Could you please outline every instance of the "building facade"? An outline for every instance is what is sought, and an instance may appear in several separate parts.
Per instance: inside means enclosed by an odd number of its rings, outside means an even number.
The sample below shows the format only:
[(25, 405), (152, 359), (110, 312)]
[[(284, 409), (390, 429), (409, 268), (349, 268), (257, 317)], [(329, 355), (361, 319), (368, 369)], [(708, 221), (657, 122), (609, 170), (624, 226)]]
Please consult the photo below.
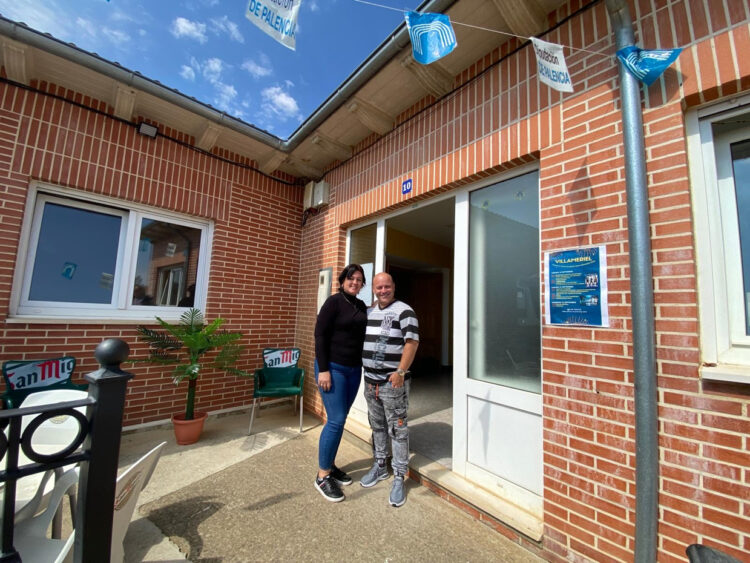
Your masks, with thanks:
[[(0, 358), (20, 359), (69, 354), (79, 357), (81, 374), (92, 369), (91, 352), (102, 337), (120, 336), (137, 349), (135, 327), (155, 306), (136, 303), (130, 293), (141, 284), (166, 312), (193, 282), (197, 304), (246, 334), (248, 368), (258, 363), (263, 346), (299, 345), (307, 372), (312, 373), (314, 324), (319, 304), (336, 286), (330, 282), (347, 262), (360, 262), (370, 274), (387, 269), (396, 279), (396, 295), (416, 308), (423, 333), (412, 386), (413, 475), (426, 485), (550, 561), (632, 561), (635, 548), (636, 423), (632, 296), (622, 106), (612, 25), (605, 2), (552, 2), (530, 1), (509, 29), (563, 45), (574, 92), (562, 95), (539, 82), (533, 48), (517, 37), (497, 39), (491, 49), (458, 36), (476, 56), (443, 86), (418, 95), (397, 115), (382, 109), (403, 92), (391, 66), (357, 85), (346, 104), (323, 116), (298, 145), (287, 147), (249, 137), (242, 150), (238, 128), (207, 141), (215, 124), (165, 128), (139, 96), (127, 120), (117, 116), (126, 94), (107, 104), (54, 80), (9, 78), (9, 52), (21, 44), (6, 41), (2, 93), (0, 308), (4, 317)], [(658, 448), (658, 561), (685, 561), (685, 546), (700, 541), (745, 560), (750, 557), (750, 122), (750, 10), (747, 0), (688, 1), (637, 0), (629, 3), (638, 46), (649, 49), (684, 48), (678, 60), (654, 85), (641, 88), (651, 251)], [(72, 219), (46, 217), (45, 208), (67, 213), (82, 225), (92, 217), (117, 218), (109, 243), (120, 269), (100, 265), (80, 291), (106, 291), (99, 304), (62, 303), (46, 280), (80, 276), (82, 257), (44, 266), (44, 237), (62, 237), (54, 227)], [(546, 255), (592, 249), (602, 253), (606, 321), (601, 326), (547, 322), (551, 302)], [(137, 367), (128, 394), (125, 425), (162, 421), (181, 408), (182, 395), (160, 369)], [(219, 375), (201, 382), (198, 407), (213, 412), (249, 405), (250, 382)], [(456, 22), (506, 4), (461, 0), (444, 8)], [(311, 178), (329, 188), (320, 205), (303, 201), (303, 181)], [(348, 429), (367, 439), (365, 403), (357, 399)], [(138, 115), (160, 126), (154, 140), (136, 133)], [(305, 405), (320, 416), (324, 410), (309, 377)], [(439, 408), (423, 412), (420, 401), (428, 387), (442, 400)], [(342, 125), (344, 113), (370, 132), (355, 139)], [(333, 156), (310, 171), (312, 145)], [(379, 95), (368, 87), (379, 77), (392, 78)], [(92, 242), (72, 238), (70, 248)], [(440, 73), (421, 79), (434, 85)]]

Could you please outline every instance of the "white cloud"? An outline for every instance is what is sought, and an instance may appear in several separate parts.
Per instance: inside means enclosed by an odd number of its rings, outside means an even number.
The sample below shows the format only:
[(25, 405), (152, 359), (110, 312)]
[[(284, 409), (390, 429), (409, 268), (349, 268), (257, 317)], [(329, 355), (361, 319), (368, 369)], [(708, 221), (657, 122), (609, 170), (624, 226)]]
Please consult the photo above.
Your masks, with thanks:
[(85, 19), (81, 17), (76, 17), (75, 23), (79, 31), (87, 35), (92, 38), (97, 38), (98, 28), (92, 21)]
[(284, 121), (291, 118), (297, 119), (301, 118), (299, 107), (297, 101), (287, 92), (280, 86), (272, 86), (263, 90), (261, 94), (263, 101), (262, 107), (267, 116), (273, 115)]
[(213, 33), (228, 35), (231, 40), (236, 41), (240, 43), (244, 43), (244, 38), (235, 22), (229, 20), (229, 19), (226, 15), (220, 18), (211, 19), (212, 29)]
[(109, 21), (124, 22), (134, 24), (142, 22), (143, 19), (151, 19), (147, 12), (143, 8), (139, 6), (138, 18), (133, 12), (128, 12), (118, 9), (114, 9), (109, 16)]
[(220, 82), (215, 84), (217, 95), (215, 102), (218, 108), (225, 110), (231, 110), (231, 105), (237, 96), (238, 94), (234, 86)]
[(232, 66), (227, 64), (221, 59), (216, 57), (208, 58), (202, 62), (191, 56), (189, 65), (181, 65), (180, 76), (185, 79), (193, 81), (200, 76), (214, 88), (214, 95), (211, 103), (219, 109), (243, 120), (246, 116), (242, 108), (246, 107), (247, 101), (238, 101), (239, 93), (235, 86), (224, 81), (223, 76)]
[(317, 1), (313, 0), (308, 4), (309, 9), (313, 12), (317, 12), (320, 9), (318, 4)]
[(240, 67), (248, 72), (256, 79), (271, 75), (273, 72), (272, 64), (268, 56), (262, 53), (260, 53), (256, 60), (250, 59), (245, 61)]
[(180, 72), (180, 76), (185, 79), (190, 81), (194, 81), (196, 76), (195, 70), (191, 67), (186, 65), (182, 65)]
[(129, 43), (131, 39), (130, 35), (122, 31), (105, 27), (102, 30), (103, 35), (109, 39), (112, 43), (120, 47), (121, 47)]
[(206, 60), (202, 66), (202, 74), (210, 83), (216, 83), (220, 81), (222, 73), (226, 67), (221, 59), (215, 57)]
[(202, 23), (192, 21), (182, 17), (178, 17), (173, 22), (170, 30), (173, 35), (178, 38), (182, 37), (186, 37), (197, 40), (202, 44), (207, 41), (206, 30), (206, 25)]

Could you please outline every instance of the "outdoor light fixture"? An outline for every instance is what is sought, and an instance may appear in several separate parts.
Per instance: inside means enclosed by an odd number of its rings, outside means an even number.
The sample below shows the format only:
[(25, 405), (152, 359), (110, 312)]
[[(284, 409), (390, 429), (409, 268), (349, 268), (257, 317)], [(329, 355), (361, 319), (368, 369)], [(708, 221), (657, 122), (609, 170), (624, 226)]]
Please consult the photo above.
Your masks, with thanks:
[(145, 122), (138, 123), (137, 129), (138, 133), (152, 138), (156, 137), (158, 132), (158, 128), (154, 125), (149, 124)]

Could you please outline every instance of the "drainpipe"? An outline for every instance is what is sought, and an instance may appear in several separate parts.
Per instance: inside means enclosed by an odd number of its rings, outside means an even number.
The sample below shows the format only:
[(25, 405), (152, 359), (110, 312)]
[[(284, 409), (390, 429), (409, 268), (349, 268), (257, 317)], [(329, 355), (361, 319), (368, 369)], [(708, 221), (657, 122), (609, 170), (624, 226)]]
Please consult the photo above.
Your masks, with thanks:
[[(619, 69), (624, 139), (630, 270), (633, 331), (636, 468), (635, 472), (636, 488), (635, 563), (656, 562), (657, 544), (659, 470), (658, 430), (654, 317), (648, 196), (640, 91), (640, 82), (619, 62)], [(618, 49), (634, 44), (633, 28), (627, 0), (605, 0)]]

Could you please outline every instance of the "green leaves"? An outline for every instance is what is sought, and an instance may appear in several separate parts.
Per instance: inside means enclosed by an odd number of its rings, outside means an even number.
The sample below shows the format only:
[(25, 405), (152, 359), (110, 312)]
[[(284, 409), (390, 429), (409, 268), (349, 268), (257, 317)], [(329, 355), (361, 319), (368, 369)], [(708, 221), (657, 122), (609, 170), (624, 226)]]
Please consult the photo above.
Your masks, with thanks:
[(178, 323), (170, 324), (159, 317), (155, 318), (162, 330), (156, 330), (141, 326), (136, 327), (141, 339), (149, 344), (149, 356), (144, 360), (134, 360), (160, 364), (177, 364), (172, 373), (175, 383), (188, 379), (191, 383), (186, 411), (186, 419), (189, 419), (188, 414), (192, 415), (194, 399), (194, 383), (203, 369), (203, 356), (210, 351), (218, 351), (212, 363), (213, 367), (236, 375), (247, 376), (248, 374), (234, 367), (244, 349), (236, 342), (242, 338), (242, 333), (219, 330), (226, 319), (218, 318), (207, 324), (202, 312), (198, 309), (192, 308), (182, 314)]

